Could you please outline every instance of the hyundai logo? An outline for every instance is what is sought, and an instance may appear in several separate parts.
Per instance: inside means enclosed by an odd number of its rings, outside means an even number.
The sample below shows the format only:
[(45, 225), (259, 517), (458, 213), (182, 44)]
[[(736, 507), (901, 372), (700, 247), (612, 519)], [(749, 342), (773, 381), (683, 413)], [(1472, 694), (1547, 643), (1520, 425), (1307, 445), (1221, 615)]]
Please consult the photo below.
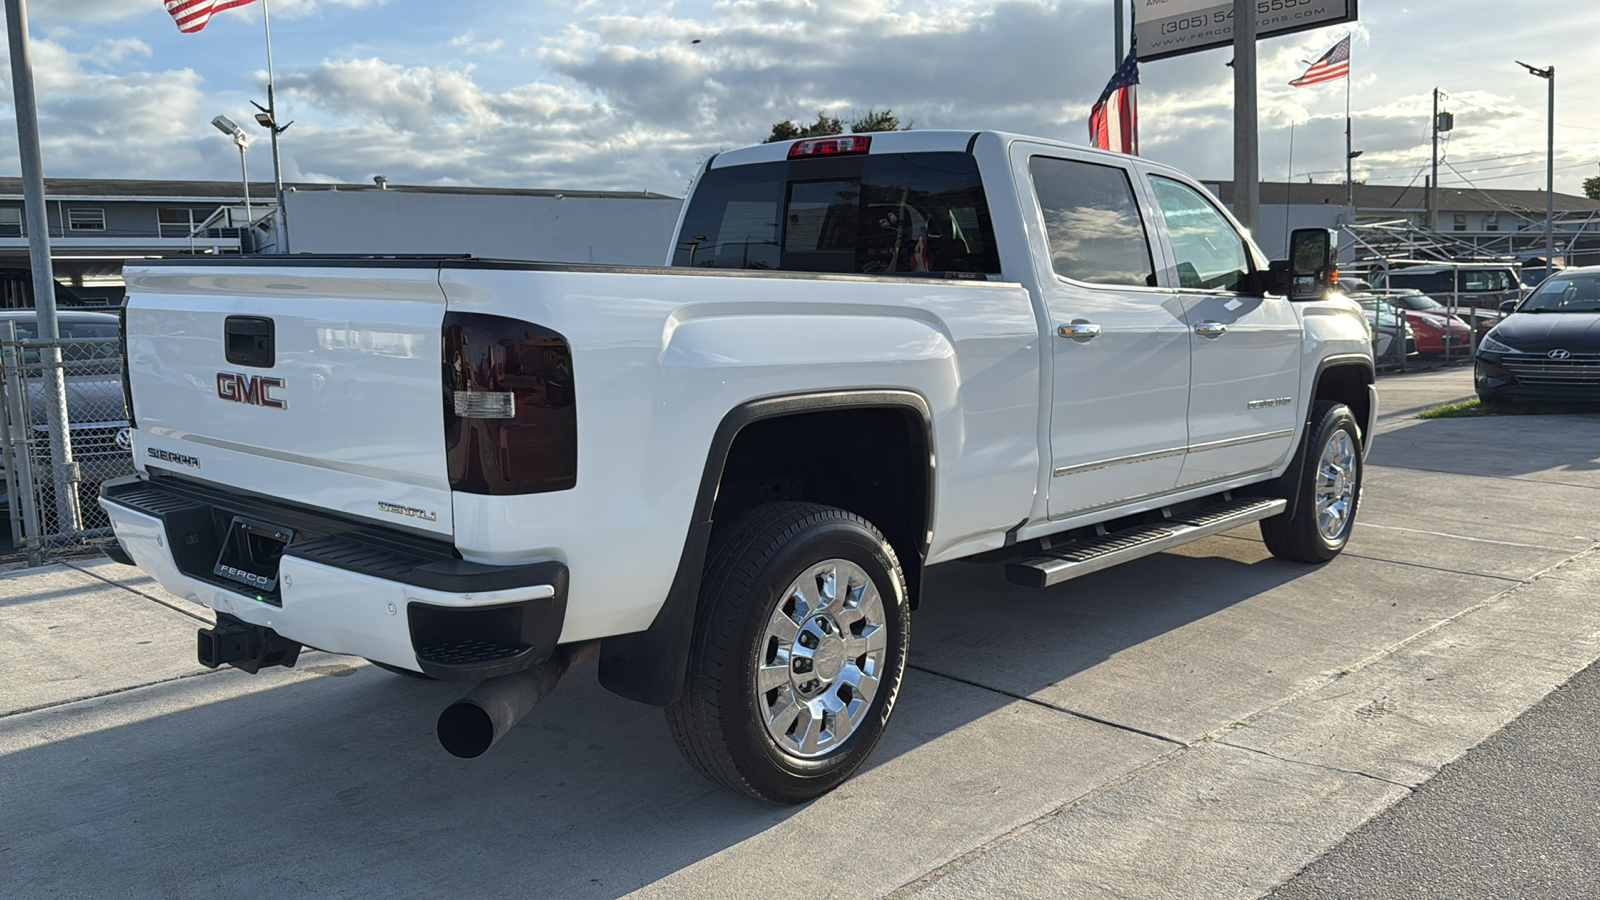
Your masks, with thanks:
[(1555, 349), (1548, 352), (1547, 357), (1554, 360), (1564, 360), (1569, 359), (1571, 355), (1570, 351), (1563, 349)]
[(117, 431), (114, 438), (116, 446), (121, 450), (130, 451), (132, 448), (132, 429), (128, 427), (124, 427)]

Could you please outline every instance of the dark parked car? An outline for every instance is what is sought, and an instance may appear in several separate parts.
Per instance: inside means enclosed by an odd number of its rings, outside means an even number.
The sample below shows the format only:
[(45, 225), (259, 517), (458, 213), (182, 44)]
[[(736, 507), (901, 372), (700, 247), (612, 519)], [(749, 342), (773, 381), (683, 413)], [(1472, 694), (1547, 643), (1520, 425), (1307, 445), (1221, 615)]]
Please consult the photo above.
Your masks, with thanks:
[[(118, 444), (118, 435), (128, 428), (121, 376), (120, 350), (116, 342), (71, 346), (62, 353), (73, 454), (81, 473), (80, 497), (86, 512), (92, 509), (100, 481), (134, 472), (130, 450)], [(62, 339), (115, 339), (120, 335), (117, 315), (83, 311), (61, 311), (57, 318)], [(47, 448), (47, 417), (44, 385), (35, 367), (41, 357), (37, 348), (25, 348), (22, 361), (28, 382), (31, 440), (37, 448)], [(19, 339), (35, 339), (39, 333), (35, 310), (0, 310), (0, 322), (13, 322)], [(9, 479), (0, 479), (0, 510), (10, 507)], [(48, 462), (48, 449), (43, 449), (43, 461)], [(0, 473), (5, 464), (0, 458)]]
[(1521, 299), (1525, 294), (1516, 267), (1507, 264), (1487, 263), (1462, 263), (1449, 265), (1422, 265), (1390, 270), (1386, 276), (1386, 286), (1390, 288), (1411, 288), (1425, 293), (1443, 305), (1454, 305), (1459, 309), (1497, 310), (1504, 301)]
[(1564, 269), (1549, 278), (1481, 341), (1476, 358), (1476, 392), (1485, 403), (1517, 397), (1530, 397), (1600, 402), (1600, 267)]

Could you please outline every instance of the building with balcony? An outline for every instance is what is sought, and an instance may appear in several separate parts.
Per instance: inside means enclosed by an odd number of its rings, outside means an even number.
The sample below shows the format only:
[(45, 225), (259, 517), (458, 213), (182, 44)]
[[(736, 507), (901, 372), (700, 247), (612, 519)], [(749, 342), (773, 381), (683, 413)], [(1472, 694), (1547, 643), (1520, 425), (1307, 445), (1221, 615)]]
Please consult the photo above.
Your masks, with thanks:
[[(62, 304), (98, 306), (115, 305), (122, 297), (121, 265), (126, 258), (197, 253), (203, 254), (234, 253), (256, 249), (252, 233), (244, 228), (243, 216), (222, 219), (209, 228), (197, 229), (221, 208), (242, 205), (241, 183), (48, 178), (45, 187), (54, 276), (63, 289), (57, 293)], [(0, 177), (0, 307), (31, 306), (30, 262), (20, 177)], [(275, 207), (271, 184), (257, 183), (250, 185), (251, 204), (265, 214)]]

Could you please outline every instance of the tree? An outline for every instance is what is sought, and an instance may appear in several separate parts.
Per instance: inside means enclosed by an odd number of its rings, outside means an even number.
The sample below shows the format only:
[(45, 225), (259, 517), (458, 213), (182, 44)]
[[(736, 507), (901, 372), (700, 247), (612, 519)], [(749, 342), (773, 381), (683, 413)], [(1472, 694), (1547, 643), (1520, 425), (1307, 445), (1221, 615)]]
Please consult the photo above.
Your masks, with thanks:
[[(774, 124), (770, 136), (763, 142), (773, 142), (848, 133), (842, 119), (828, 116), (824, 111), (818, 111), (816, 122), (806, 125), (799, 125), (788, 119)], [(910, 130), (913, 124), (909, 121), (903, 126), (888, 108), (881, 111), (869, 107), (868, 112), (850, 121), (848, 132), (856, 133)]]
[(1590, 199), (1600, 200), (1600, 176), (1595, 176), (1584, 179), (1583, 186), (1584, 195)]
[(912, 123), (908, 121), (903, 129), (897, 117), (887, 108), (880, 112), (874, 108), (870, 108), (865, 114), (852, 121), (851, 130), (856, 133), (894, 131), (899, 130), (910, 130)]
[(802, 138), (840, 134), (844, 133), (844, 124), (840, 119), (827, 116), (824, 111), (818, 111), (816, 122), (808, 125), (798, 126), (791, 120), (786, 119), (773, 125), (771, 135), (763, 142), (771, 142), (791, 140)]

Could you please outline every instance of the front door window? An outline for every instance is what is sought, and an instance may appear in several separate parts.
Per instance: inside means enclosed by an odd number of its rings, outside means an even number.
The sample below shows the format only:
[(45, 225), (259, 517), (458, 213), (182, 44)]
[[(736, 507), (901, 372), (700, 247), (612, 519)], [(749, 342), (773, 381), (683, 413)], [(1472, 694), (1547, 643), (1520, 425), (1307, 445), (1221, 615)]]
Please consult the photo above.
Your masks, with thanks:
[(1151, 178), (1152, 188), (1165, 223), (1172, 248), (1179, 287), (1188, 290), (1241, 291), (1250, 270), (1249, 258), (1240, 235), (1212, 203), (1192, 188), (1172, 179), (1156, 176)]

